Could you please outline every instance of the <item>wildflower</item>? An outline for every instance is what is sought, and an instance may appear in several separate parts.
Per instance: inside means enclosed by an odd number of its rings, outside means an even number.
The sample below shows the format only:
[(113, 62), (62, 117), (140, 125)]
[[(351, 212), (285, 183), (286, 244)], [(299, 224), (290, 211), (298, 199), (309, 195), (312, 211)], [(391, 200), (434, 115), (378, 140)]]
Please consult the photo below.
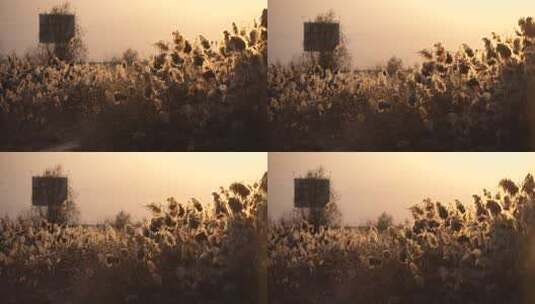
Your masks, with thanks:
[(415, 218), (417, 218), (424, 215), (424, 211), (422, 210), (420, 206), (413, 206), (409, 208)]
[(165, 220), (165, 226), (170, 227), (175, 227), (177, 224), (176, 220), (171, 216), (170, 215), (166, 215)]
[(184, 63), (184, 59), (181, 57), (179, 53), (175, 52), (174, 52), (170, 54), (171, 58), (171, 59), (174, 65), (178, 66)]
[(432, 60), (433, 59), (433, 55), (432, 52), (426, 49), (422, 50), (419, 53), (421, 56), (428, 60)]
[(180, 217), (184, 216), (185, 212), (185, 210), (182, 205), (177, 206), (179, 207), (178, 210), (178, 217)]
[(110, 254), (107, 254), (105, 260), (105, 264), (107, 267), (111, 267), (116, 263), (118, 262), (118, 258)]
[(511, 57), (512, 53), (511, 49), (506, 45), (502, 43), (498, 43), (496, 46), (496, 49), (499, 54), (500, 54), (501, 58), (505, 59), (509, 59)]
[(403, 248), (400, 252), (398, 257), (400, 262), (402, 263), (406, 263), (408, 259), (409, 255), (409, 254), (406, 248)]
[(467, 211), (466, 210), (463, 204), (459, 200), (455, 200), (457, 210), (462, 214), (463, 214)]
[(487, 209), (489, 209), (493, 215), (494, 216), (496, 216), (500, 214), (502, 210), (501, 205), (497, 202), (494, 200), (488, 200), (486, 205)]
[(437, 202), (436, 206), (438, 211), (439, 217), (444, 220), (446, 220), (447, 219), (449, 214), (448, 215), (448, 210), (439, 202)]
[(252, 30), (249, 34), (249, 44), (252, 46), (256, 44), (258, 40), (258, 32), (256, 30)]
[(232, 36), (229, 41), (228, 46), (229, 50), (232, 51), (236, 52), (240, 52), (246, 49), (246, 43), (241, 36)]
[(208, 241), (207, 235), (206, 235), (205, 231), (201, 231), (195, 235), (195, 240), (200, 243), (203, 242)]
[(467, 83), (467, 85), (471, 88), (476, 89), (474, 88), (479, 88), (480, 85), (478, 80), (474, 77), (472, 77)]
[(229, 197), (228, 204), (229, 206), (233, 212), (233, 213), (237, 213), (241, 212), (243, 207), (242, 208), (242, 203), (237, 198), (231, 197), (230, 199)]
[(268, 26), (268, 10), (266, 9), (264, 9), (262, 13), (261, 20), (261, 26), (265, 28), (269, 27)]
[(458, 65), (459, 71), (460, 71), (462, 75), (463, 74), (465, 75), (469, 73), (470, 69), (470, 65), (468, 63), (464, 62), (460, 62)]
[(378, 108), (381, 112), (382, 111), (388, 110), (392, 108), (392, 103), (390, 101), (384, 100), (378, 102)]
[(382, 264), (382, 260), (376, 257), (371, 256), (369, 257), (368, 258), (368, 264), (370, 268), (374, 268), (381, 265)]
[(470, 242), (470, 238), (464, 234), (463, 234), (461, 235), (457, 238), (457, 241), (460, 243), (468, 243)]
[(424, 62), (421, 69), (421, 74), (426, 77), (428, 77), (432, 75), (435, 69), (435, 63), (433, 62)]
[(427, 242), (429, 246), (429, 247), (434, 249), (438, 248), (439, 244), (438, 240), (434, 234), (433, 233), (429, 233), (425, 236), (427, 236)]
[(450, 64), (453, 63), (453, 58), (451, 54), (451, 53), (448, 52), (446, 56), (446, 64)]
[(154, 233), (158, 232), (163, 225), (164, 221), (165, 220), (161, 217), (159, 217), (151, 219), (150, 226), (150, 231), (152, 231)]
[(518, 193), (519, 189), (514, 182), (509, 179), (504, 179), (500, 181), (499, 186), (507, 193), (513, 196), (514, 196)]
[(186, 40), (184, 43), (184, 47), (183, 52), (187, 54), (190, 54), (192, 52), (193, 48), (190, 43), (190, 42)]
[(415, 234), (419, 234), (426, 230), (427, 225), (426, 220), (417, 220), (413, 225), (413, 231)]
[(199, 67), (203, 66), (205, 59), (204, 55), (200, 54), (201, 53), (196, 53), (193, 58), (194, 62), (193, 60), (195, 66)]
[(216, 77), (215, 73), (210, 69), (206, 70), (203, 74), (203, 78), (208, 81), (212, 79), (215, 79)]
[(457, 218), (453, 218), (450, 223), (450, 225), (453, 231), (460, 231), (462, 229), (463, 225), (463, 224), (461, 220)]
[(178, 202), (172, 197), (171, 197), (167, 199), (169, 211), (170, 210), (172, 211), (177, 210), (178, 204)]
[(197, 229), (200, 225), (201, 224), (200, 220), (195, 214), (191, 213), (190, 212), (188, 219), (188, 224), (191, 229)]
[(250, 193), (251, 192), (249, 188), (244, 185), (240, 183), (234, 183), (229, 187), (231, 191), (243, 198), (246, 198)]
[(210, 43), (204, 36), (200, 35), (199, 37), (201, 42), (202, 47), (206, 50), (210, 49), (211, 47)]
[(159, 207), (156, 203), (153, 203), (149, 204), (145, 207), (147, 208), (156, 216), (162, 213), (162, 210), (160, 206)]
[(533, 195), (535, 192), (535, 181), (532, 174), (528, 174), (525, 179), (522, 186), (522, 191), (528, 194)]
[(193, 205), (197, 211), (201, 212), (203, 211), (203, 207), (201, 203), (197, 199), (193, 198), (191, 198), (191, 201)]

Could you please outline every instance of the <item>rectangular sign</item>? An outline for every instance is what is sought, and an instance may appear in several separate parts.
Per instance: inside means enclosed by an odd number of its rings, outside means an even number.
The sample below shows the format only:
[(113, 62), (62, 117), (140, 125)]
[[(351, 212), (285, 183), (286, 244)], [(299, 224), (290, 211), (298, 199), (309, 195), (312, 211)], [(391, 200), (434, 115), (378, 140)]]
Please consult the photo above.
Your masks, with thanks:
[(329, 202), (330, 198), (330, 179), (308, 178), (298, 178), (294, 180), (294, 204), (296, 208), (322, 208)]
[(75, 35), (75, 16), (66, 14), (39, 14), (39, 39), (40, 43), (66, 43), (70, 41)]
[(304, 50), (308, 52), (325, 52), (334, 51), (340, 42), (340, 23), (316, 22), (305, 22), (304, 25)]
[(68, 179), (65, 177), (32, 177), (32, 204), (36, 206), (50, 206), (59, 205), (66, 201), (68, 196)]

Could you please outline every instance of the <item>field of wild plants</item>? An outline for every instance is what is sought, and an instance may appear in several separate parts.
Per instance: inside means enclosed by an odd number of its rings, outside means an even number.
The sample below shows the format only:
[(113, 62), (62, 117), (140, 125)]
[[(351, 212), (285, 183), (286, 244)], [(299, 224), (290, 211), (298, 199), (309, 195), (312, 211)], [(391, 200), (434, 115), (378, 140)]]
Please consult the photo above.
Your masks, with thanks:
[(515, 36), (505, 38), (496, 34), (484, 39), (484, 49), (475, 49), (463, 44), (458, 50), (450, 51), (438, 42), (433, 48), (421, 51), (424, 61), (419, 67), (370, 72), (323, 69), (310, 61), (285, 65), (276, 64), (269, 67), (268, 76), (269, 117), (272, 133), (277, 137), (273, 139), (282, 150), (393, 150), (424, 150), (428, 151), (457, 150), (483, 151), (506, 150), (524, 151), (533, 147), (535, 90), (535, 24), (532, 18), (520, 19)]
[(256, 22), (252, 28), (239, 28), (235, 23), (230, 31), (225, 31), (221, 41), (215, 43), (201, 36), (194, 41), (189, 41), (178, 32), (173, 33), (171, 42), (159, 41), (156, 45), (158, 53), (149, 60), (139, 60), (117, 64), (91, 64), (62, 62), (55, 57), (44, 63), (28, 56), (22, 57), (10, 55), (0, 60), (0, 146), (5, 150), (39, 150), (68, 141), (77, 141), (79, 150), (229, 150), (256, 150), (266, 144), (262, 133), (266, 119), (265, 99), (267, 64), (267, 10), (262, 17), (260, 23)]
[(411, 223), (390, 227), (380, 232), (374, 225), (365, 230), (359, 229), (324, 227), (316, 234), (312, 233), (313, 227), (305, 221), (276, 223), (271, 226), (268, 235), (269, 273), (269, 289), (270, 303), (481, 303), (533, 303), (535, 299), (533, 288), (535, 278), (535, 179), (529, 174), (520, 185), (504, 178), (499, 184), (499, 189), (495, 195), (485, 189), (482, 195), (474, 195), (471, 207), (458, 201), (449, 205), (427, 199), (411, 208), (413, 219)]
[(266, 226), (267, 208), (266, 201), (267, 181), (265, 175), (262, 180), (252, 185), (237, 183), (213, 193), (213, 204), (207, 205), (193, 199), (183, 204), (170, 197), (164, 204), (149, 204), (152, 215), (148, 221), (136, 224), (129, 224), (122, 228), (107, 226), (67, 226), (48, 223), (42, 220), (0, 219), (0, 292), (4, 303), (266, 303)]

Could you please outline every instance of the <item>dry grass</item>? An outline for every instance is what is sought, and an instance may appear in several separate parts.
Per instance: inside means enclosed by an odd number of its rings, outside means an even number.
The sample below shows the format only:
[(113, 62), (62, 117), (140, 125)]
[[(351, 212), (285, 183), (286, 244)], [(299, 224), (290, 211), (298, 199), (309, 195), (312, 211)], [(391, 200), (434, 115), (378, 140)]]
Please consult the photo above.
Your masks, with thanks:
[(535, 25), (530, 17), (520, 20), (517, 35), (506, 39), (494, 34), (490, 38), (484, 38), (484, 48), (477, 51), (464, 44), (456, 51), (449, 51), (438, 42), (432, 49), (420, 52), (425, 61), (420, 67), (395, 71), (358, 72), (354, 71), (329, 71), (307, 62), (291, 64), (286, 66), (271, 65), (268, 72), (269, 116), (273, 132), (272, 144), (279, 150), (379, 150), (396, 151), (400, 150), (453, 151), (463, 150), (486, 151), (503, 150), (510, 151), (529, 150), (533, 145), (533, 116), (530, 111), (534, 100), (528, 89), (534, 78), (535, 64)]
[(266, 177), (254, 185), (234, 184), (228, 189), (222, 188), (214, 194), (214, 201), (212, 205), (202, 204), (194, 199), (186, 203), (180, 203), (170, 197), (165, 204), (152, 204), (148, 206), (152, 214), (147, 222), (127, 226), (122, 231), (111, 227), (60, 226), (42, 221), (32, 221), (4, 219), (0, 220), (0, 290), (4, 303), (175, 303), (179, 302), (200, 303), (266, 303), (265, 225), (266, 207)]
[(380, 234), (373, 226), (365, 231), (340, 228), (324, 229), (317, 234), (312, 233), (312, 227), (306, 222), (287, 224), (274, 224), (270, 227), (268, 244), (269, 262), (269, 290), (271, 303), (530, 303), (534, 299), (532, 289), (534, 274), (534, 255), (533, 238), (535, 214), (535, 182), (532, 175), (528, 175), (520, 186), (508, 180), (500, 181), (500, 190), (494, 195), (484, 189), (482, 196), (474, 195), (474, 204), (470, 208), (461, 203), (446, 205), (428, 200), (412, 208), (413, 223), (391, 228)]
[(101, 64), (68, 64), (57, 60), (44, 64), (32, 59), (9, 56), (0, 62), (0, 147), (4, 150), (35, 150), (74, 138), (80, 141), (82, 150), (245, 150), (260, 150), (265, 144), (263, 133), (266, 118), (265, 97), (267, 65), (267, 26), (266, 15), (250, 29), (240, 29), (234, 23), (232, 31), (225, 31), (221, 42), (210, 42), (201, 36), (194, 42), (189, 41), (176, 31), (170, 44), (164, 41), (155, 43), (159, 53), (147, 61), (139, 61), (129, 65), (125, 62), (117, 65)]

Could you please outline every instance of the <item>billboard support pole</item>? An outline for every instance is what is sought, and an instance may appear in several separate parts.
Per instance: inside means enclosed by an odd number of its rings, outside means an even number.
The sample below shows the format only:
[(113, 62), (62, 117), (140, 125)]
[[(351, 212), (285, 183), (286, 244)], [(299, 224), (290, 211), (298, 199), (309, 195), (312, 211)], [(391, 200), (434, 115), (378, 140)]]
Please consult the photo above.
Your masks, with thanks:
[(325, 69), (329, 69), (333, 67), (333, 57), (334, 53), (329, 51), (320, 51), (319, 54), (319, 64), (325, 71)]
[(56, 223), (58, 221), (59, 213), (59, 206), (51, 205), (47, 207), (47, 218), (48, 222), (52, 223)]
[(319, 232), (321, 216), (321, 212), (323, 208), (311, 208), (310, 217), (310, 219), (312, 223), (314, 228), (313, 232), (314, 234), (318, 234)]

